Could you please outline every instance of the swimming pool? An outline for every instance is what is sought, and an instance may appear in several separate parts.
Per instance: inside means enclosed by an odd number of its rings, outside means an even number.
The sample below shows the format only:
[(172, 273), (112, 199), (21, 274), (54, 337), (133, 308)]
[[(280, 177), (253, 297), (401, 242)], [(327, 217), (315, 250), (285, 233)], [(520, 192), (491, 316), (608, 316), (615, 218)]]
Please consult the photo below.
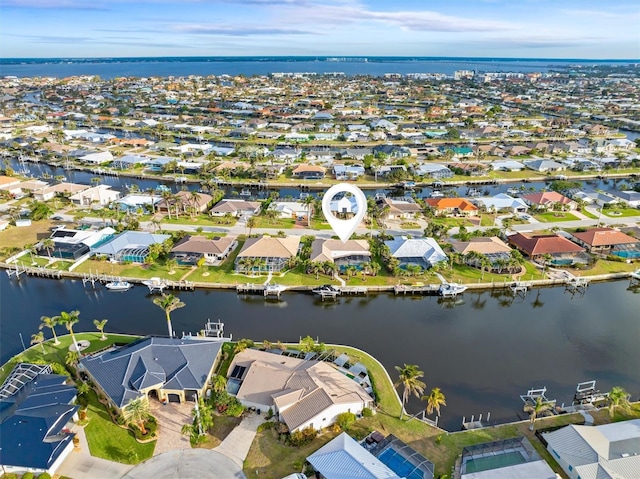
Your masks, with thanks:
[(640, 251), (629, 251), (625, 250), (623, 251), (616, 251), (612, 252), (613, 255), (628, 259), (631, 258), (640, 258)]
[(396, 451), (391, 448), (386, 448), (377, 458), (400, 477), (403, 477), (407, 479), (424, 479), (424, 473), (419, 469), (408, 461)]
[(517, 451), (512, 451), (504, 453), (499, 453), (495, 455), (473, 458), (466, 461), (464, 470), (466, 474), (515, 465), (523, 463), (526, 461), (523, 455)]

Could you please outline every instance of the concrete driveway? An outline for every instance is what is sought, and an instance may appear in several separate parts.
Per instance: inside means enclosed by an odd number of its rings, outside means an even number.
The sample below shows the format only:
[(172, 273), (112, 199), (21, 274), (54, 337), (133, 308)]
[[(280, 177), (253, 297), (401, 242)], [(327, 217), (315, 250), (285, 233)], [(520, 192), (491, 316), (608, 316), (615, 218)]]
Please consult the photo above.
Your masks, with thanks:
[(167, 452), (154, 457), (137, 466), (124, 475), (121, 479), (200, 479), (204, 478), (227, 479), (246, 479), (241, 467), (232, 460), (215, 450), (199, 449), (185, 449)]
[(156, 417), (159, 427), (158, 439), (154, 451), (154, 457), (169, 451), (181, 449), (191, 449), (189, 437), (181, 434), (181, 429), (184, 424), (192, 424), (193, 420), (191, 413), (195, 405), (195, 402), (177, 403), (169, 403), (163, 406), (158, 400), (150, 400), (150, 404), (151, 414)]

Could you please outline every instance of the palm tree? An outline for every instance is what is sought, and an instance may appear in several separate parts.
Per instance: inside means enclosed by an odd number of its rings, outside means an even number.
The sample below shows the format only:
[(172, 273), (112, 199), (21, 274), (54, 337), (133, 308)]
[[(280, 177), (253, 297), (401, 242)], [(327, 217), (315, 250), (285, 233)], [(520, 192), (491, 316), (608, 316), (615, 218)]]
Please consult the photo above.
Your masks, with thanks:
[(80, 350), (77, 343), (73, 330), (73, 325), (79, 322), (79, 316), (80, 312), (77, 310), (69, 312), (62, 311), (57, 318), (57, 322), (64, 325), (69, 332), (72, 338), (75, 350), (79, 354)]
[(427, 415), (431, 415), (435, 409), (437, 416), (440, 416), (440, 407), (446, 405), (445, 395), (441, 392), (440, 388), (436, 387), (437, 388), (433, 388), (428, 396), (422, 396), (421, 400), (427, 401), (426, 410)]
[(144, 423), (150, 416), (148, 399), (147, 401), (146, 397), (141, 397), (130, 402), (123, 410), (123, 415), (126, 422), (136, 424), (139, 428), (142, 434), (146, 436), (146, 429)]
[(30, 344), (34, 345), (36, 344), (40, 344), (42, 349), (42, 352), (45, 353), (45, 350), (43, 344), (44, 340), (44, 336), (42, 331), (37, 332), (39, 333), (33, 334), (31, 335), (31, 339)]
[(79, 359), (79, 353), (75, 351), (68, 351), (65, 356), (65, 363), (69, 366), (74, 368)]
[(529, 430), (533, 432), (536, 418), (541, 414), (553, 408), (553, 403), (545, 400), (542, 396), (537, 396), (533, 404), (526, 404), (523, 411), (529, 413), (530, 417), (530, 423)]
[(226, 390), (227, 382), (226, 378), (222, 375), (216, 375), (213, 381), (212, 387), (214, 392), (219, 393), (220, 393)]
[(399, 378), (394, 385), (396, 387), (403, 385), (402, 405), (400, 419), (403, 419), (404, 407), (410, 395), (412, 394), (419, 398), (423, 392), (427, 385), (419, 379), (424, 376), (424, 372), (419, 369), (417, 365), (412, 365), (404, 364), (403, 368), (396, 365), (395, 369), (399, 372)]
[(41, 331), (44, 327), (48, 327), (51, 331), (53, 335), (54, 339), (54, 345), (59, 345), (60, 343), (55, 332), (55, 325), (59, 324), (58, 317), (41, 316), (41, 324), (38, 326)]
[(100, 340), (105, 341), (107, 338), (104, 333), (104, 329), (108, 321), (109, 320), (105, 319), (99, 320), (95, 319), (94, 318), (93, 323), (97, 330), (101, 332), (101, 336)]
[(253, 216), (252, 216), (246, 220), (246, 226), (249, 230), (249, 236), (251, 236), (252, 229), (257, 226), (257, 219)]
[(183, 302), (177, 297), (171, 294), (165, 294), (163, 293), (161, 297), (157, 297), (153, 299), (153, 303), (157, 306), (164, 310), (166, 317), (169, 335), (169, 337), (173, 337), (173, 333), (170, 315), (172, 311), (184, 307), (185, 303)]
[(314, 198), (310, 195), (308, 196), (307, 196), (303, 199), (302, 203), (307, 206), (307, 227), (311, 228), (311, 208), (314, 203)]
[(53, 250), (55, 246), (54, 242), (51, 238), (47, 238), (42, 242), (42, 246), (47, 252), (49, 258), (51, 258), (51, 250)]
[(630, 394), (626, 390), (621, 387), (613, 387), (611, 391), (608, 394), (608, 398), (609, 404), (608, 408), (611, 419), (614, 417), (615, 408), (620, 407), (623, 411), (628, 412), (630, 409), (630, 401), (629, 403)]

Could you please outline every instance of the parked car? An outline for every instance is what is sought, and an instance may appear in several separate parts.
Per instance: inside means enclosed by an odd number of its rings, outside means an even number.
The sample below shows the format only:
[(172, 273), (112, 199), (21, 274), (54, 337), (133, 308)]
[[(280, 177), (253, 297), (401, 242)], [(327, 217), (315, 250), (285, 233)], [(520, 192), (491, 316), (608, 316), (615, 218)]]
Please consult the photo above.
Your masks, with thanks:
[(307, 479), (307, 477), (305, 474), (301, 473), (294, 473), (282, 478), (285, 479)]

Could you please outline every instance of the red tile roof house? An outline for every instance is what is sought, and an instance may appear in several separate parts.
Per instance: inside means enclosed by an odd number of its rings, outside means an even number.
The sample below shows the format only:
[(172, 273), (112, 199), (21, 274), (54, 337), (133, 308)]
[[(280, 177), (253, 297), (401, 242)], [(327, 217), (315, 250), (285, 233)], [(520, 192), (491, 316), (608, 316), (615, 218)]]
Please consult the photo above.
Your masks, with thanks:
[(572, 234), (572, 240), (584, 247), (590, 252), (594, 254), (608, 255), (609, 254), (616, 255), (625, 258), (640, 258), (640, 240), (624, 233), (610, 228), (593, 228), (583, 232), (576, 232)]
[(522, 233), (517, 233), (508, 237), (508, 242), (514, 247), (531, 259), (540, 263), (544, 263), (543, 257), (548, 254), (552, 256), (551, 264), (555, 266), (567, 266), (578, 263), (587, 264), (592, 260), (582, 247), (563, 237), (554, 234), (540, 235), (536, 236)]
[(465, 198), (432, 198), (426, 200), (427, 205), (434, 209), (438, 215), (452, 214), (458, 216), (473, 216), (477, 215), (479, 208)]
[(560, 209), (564, 211), (567, 210), (573, 210), (577, 208), (577, 203), (569, 198), (559, 193), (552, 191), (545, 192), (541, 192), (520, 196), (529, 205), (539, 209), (552, 210), (556, 208), (556, 205), (560, 205)]

